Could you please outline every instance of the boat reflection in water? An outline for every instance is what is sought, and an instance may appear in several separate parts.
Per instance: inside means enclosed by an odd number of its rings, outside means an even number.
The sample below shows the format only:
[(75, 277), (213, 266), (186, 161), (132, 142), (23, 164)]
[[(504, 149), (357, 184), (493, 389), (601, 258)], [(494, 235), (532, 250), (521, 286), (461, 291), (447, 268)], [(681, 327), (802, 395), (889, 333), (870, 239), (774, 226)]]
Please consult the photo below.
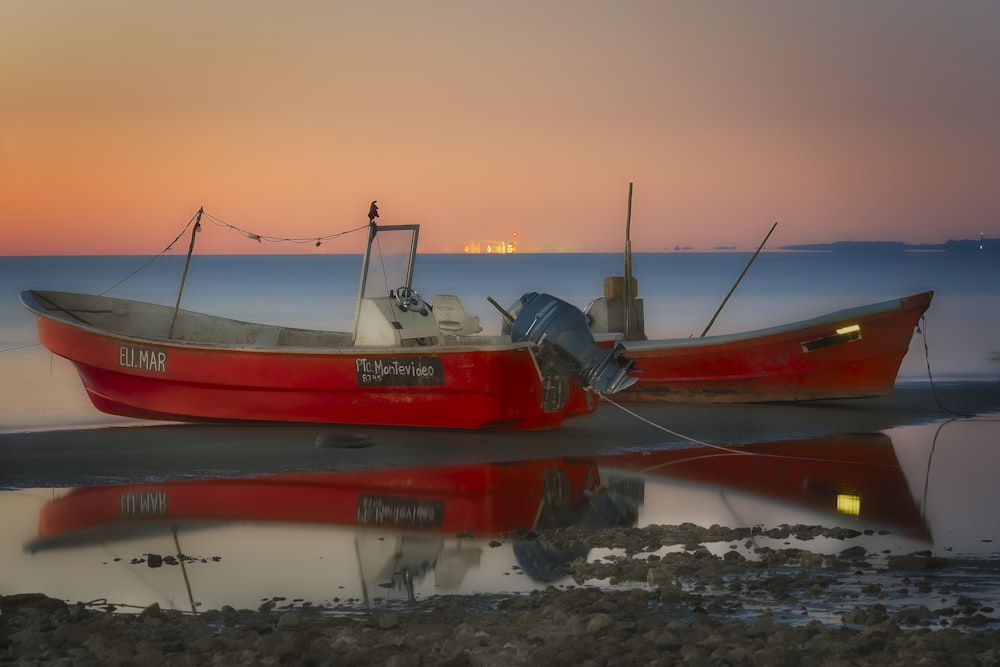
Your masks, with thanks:
[[(613, 479), (646, 480), (646, 502), (642, 522), (666, 524), (687, 521), (709, 526), (705, 521), (730, 527), (769, 526), (814, 520), (825, 526), (882, 529), (917, 540), (931, 542), (929, 530), (913, 498), (890, 437), (883, 433), (857, 433), (805, 439), (760, 443), (738, 447), (704, 447), (641, 452), (597, 458), (606, 484), (614, 485)], [(688, 502), (708, 504), (710, 498), (719, 507), (680, 506), (672, 501), (684, 487), (689, 493)], [(672, 481), (670, 485), (647, 483), (651, 481)], [(785, 504), (777, 513), (774, 502)]]
[[(194, 576), (195, 564), (237, 561), (241, 570), (266, 552), (263, 572), (251, 573), (241, 586), (285, 589), (285, 582), (302, 573), (310, 579), (306, 588), (297, 583), (295, 595), (312, 598), (330, 592), (365, 602), (395, 589), (414, 600), (416, 584), (433, 572), (433, 592), (456, 591), (469, 570), (483, 567), (483, 553), (504, 545), (495, 538), (521, 531), (562, 527), (580, 522), (596, 527), (635, 523), (635, 513), (600, 515), (601, 509), (618, 507), (594, 500), (608, 493), (600, 487), (599, 469), (592, 460), (556, 458), (513, 462), (350, 472), (275, 475), (241, 479), (202, 480), (78, 488), (46, 504), (40, 512), (37, 537), (26, 549), (40, 555), (53, 549), (131, 543), (129, 555), (120, 562), (161, 567), (164, 553), (177, 554), (165, 561), (186, 567), (185, 577)], [(529, 535), (509, 538), (514, 556), (526, 559), (521, 570), (530, 574), (535, 562), (550, 564), (586, 555), (586, 551), (552, 552), (541, 558)], [(191, 556), (192, 545), (228, 556)], [(165, 535), (176, 542), (174, 550), (162, 540)], [(235, 541), (243, 545), (232, 553)], [(219, 539), (205, 540), (213, 532)]]
[[(668, 514), (673, 521), (742, 527), (764, 520), (769, 527), (796, 520), (806, 512), (825, 525), (885, 529), (919, 541), (930, 540), (888, 436), (866, 434), (749, 445), (722, 452), (700, 447), (582, 458), (555, 458), (451, 466), (201, 480), (77, 488), (43, 504), (36, 536), (25, 548), (30, 568), (44, 570), (49, 595), (74, 600), (102, 599), (142, 607), (153, 603), (185, 609), (252, 608), (279, 597), (304, 606), (347, 607), (360, 603), (450, 593), (524, 592), (568, 578), (570, 562), (592, 554), (590, 547), (556, 548), (545, 537), (547, 530), (572, 526), (590, 530), (657, 523)], [(700, 493), (719, 497), (736, 492), (750, 494), (755, 500), (728, 506), (728, 516), (710, 516)], [(764, 518), (746, 524), (741, 514), (753, 504)]]

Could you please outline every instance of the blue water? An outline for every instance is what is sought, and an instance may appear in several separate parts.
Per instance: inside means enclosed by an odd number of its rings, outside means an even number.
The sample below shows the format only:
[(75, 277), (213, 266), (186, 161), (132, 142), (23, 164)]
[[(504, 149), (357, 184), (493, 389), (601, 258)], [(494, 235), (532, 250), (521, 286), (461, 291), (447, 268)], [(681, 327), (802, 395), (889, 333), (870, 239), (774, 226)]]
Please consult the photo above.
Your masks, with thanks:
[[(899, 381), (928, 379), (925, 337), (934, 380), (1000, 378), (1000, 361), (990, 359), (1000, 348), (1000, 258), (996, 254), (916, 253), (857, 254), (764, 252), (758, 256), (715, 321), (710, 334), (732, 333), (805, 319), (832, 311), (931, 290), (936, 291), (923, 330), (916, 335), (900, 372)], [(193, 256), (181, 301), (182, 307), (251, 321), (340, 330), (351, 330), (361, 264), (360, 255), (318, 255)], [(489, 295), (502, 305), (512, 304), (526, 291), (548, 292), (582, 308), (603, 293), (603, 277), (624, 273), (621, 253), (594, 254), (420, 255), (413, 286), (427, 298), (439, 293), (456, 294), (471, 313), (480, 315), (486, 334), (499, 332), (500, 317), (486, 299)], [(37, 342), (33, 319), (19, 304), (18, 293), (24, 289), (50, 289), (97, 293), (174, 305), (186, 260), (182, 255), (167, 255), (154, 259), (132, 256), (0, 257), (0, 365), (7, 388), (15, 385), (23, 367), (13, 368), (10, 360), (21, 349)], [(641, 253), (633, 255), (633, 268), (645, 306), (647, 334), (653, 337), (700, 336), (751, 257), (750, 253), (718, 253)]]
[[(937, 344), (947, 348), (956, 335), (980, 349), (966, 349), (971, 363), (978, 353), (1000, 348), (1000, 257), (986, 254), (898, 253), (884, 255), (774, 252), (759, 255), (719, 315), (710, 333), (729, 333), (802, 319), (835, 310), (933, 289), (936, 294), (927, 318)], [(182, 307), (258, 321), (349, 329), (358, 287), (361, 257), (354, 255), (194, 256), (182, 296)], [(604, 276), (623, 274), (621, 254), (422, 255), (418, 259), (414, 286), (427, 297), (440, 292), (459, 295), (468, 310), (480, 314), (487, 330), (499, 328), (499, 318), (484, 297), (491, 296), (502, 304), (511, 304), (526, 291), (546, 291), (583, 308), (602, 293)], [(634, 271), (647, 314), (647, 332), (658, 337), (700, 335), (751, 257), (748, 253), (646, 253), (634, 255)], [(103, 293), (150, 260), (142, 257), (113, 256), (105, 257), (2, 257), (0, 266), (0, 345), (33, 341), (33, 323), (16, 298), (22, 289), (50, 289)], [(185, 262), (183, 256), (160, 257), (110, 291), (109, 295), (174, 305)], [(973, 363), (959, 370), (977, 375), (989, 368)]]

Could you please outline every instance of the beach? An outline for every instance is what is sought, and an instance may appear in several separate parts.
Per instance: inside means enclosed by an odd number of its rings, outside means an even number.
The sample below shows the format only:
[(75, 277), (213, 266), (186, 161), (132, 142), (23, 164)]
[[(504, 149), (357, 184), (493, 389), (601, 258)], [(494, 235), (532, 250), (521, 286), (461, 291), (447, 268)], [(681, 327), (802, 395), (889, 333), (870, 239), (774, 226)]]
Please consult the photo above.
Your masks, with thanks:
[[(915, 335), (891, 396), (783, 404), (665, 405), (607, 402), (593, 414), (544, 433), (472, 432), (326, 425), (153, 423), (104, 415), (91, 407), (70, 364), (35, 345), (31, 319), (15, 304), (4, 302), (3, 400), (0, 404), (0, 561), (0, 655), (10, 664), (275, 664), (811, 664), (994, 664), (1000, 585), (996, 578), (1000, 468), (994, 455), (1000, 394), (991, 325), (975, 324), (995, 296), (983, 274), (996, 268), (931, 257), (898, 257), (888, 269), (825, 256), (816, 261), (784, 256), (763, 259), (719, 324), (719, 334), (933, 287), (936, 299)], [(306, 308), (313, 296), (273, 304), (303, 274), (289, 257), (272, 260), (280, 271), (256, 273), (249, 258), (210, 259), (191, 274), (191, 308), (283, 324), (325, 325), (325, 314)], [(519, 258), (517, 265), (476, 258), (437, 257), (431, 260), (431, 293), (458, 271), (476, 278), (462, 289), (513, 300), (523, 287), (503, 282), (513, 276), (585, 305), (593, 257), (558, 257), (562, 270), (552, 271), (547, 258)], [(707, 258), (703, 280), (691, 278), (702, 259), (686, 256), (646, 265), (642, 273), (685, 293), (650, 314), (655, 325), (681, 334), (702, 329), (716, 296), (729, 286), (715, 279), (743, 262), (723, 255)], [(12, 266), (9, 289), (73, 285), (98, 292), (135, 262), (80, 258), (67, 271), (52, 257)], [(427, 526), (362, 525), (356, 507), (368, 517), (461, 516), (453, 531)], [(158, 301), (172, 302), (161, 273), (128, 295), (158, 290)], [(403, 484), (419, 502), (391, 504)], [(823, 275), (797, 286), (788, 279), (814, 269)], [(222, 280), (223, 290), (199, 291), (203, 277)], [(349, 311), (348, 289), (330, 307)], [(329, 269), (316, 257), (308, 275)], [(307, 312), (312, 321), (294, 321), (293, 312)]]
[[(876, 529), (846, 521), (784, 523), (789, 502), (763, 511), (775, 524), (740, 521), (707, 524), (676, 519), (700, 514), (676, 498), (665, 509), (648, 482), (639, 516), (600, 523), (609, 506), (593, 505), (570, 525), (485, 535), (444, 536), (469, 552), (481, 549), (480, 569), (488, 568), (491, 555), (522, 547), (519, 560), (502, 565), (503, 585), (447, 589), (438, 570), (414, 571), (409, 590), (400, 582), (364, 597), (306, 572), (296, 578), (297, 559), (290, 549), (312, 550), (309, 538), (283, 537), (284, 550), (268, 553), (253, 575), (240, 569), (233, 581), (208, 572), (264, 547), (260, 536), (229, 553), (216, 540), (214, 550), (188, 529), (178, 548), (149, 549), (149, 541), (125, 541), (125, 550), (93, 552), (85, 545), (27, 555), (18, 590), (6, 576), (0, 601), (0, 647), (10, 664), (278, 664), (598, 664), (995, 664), (1000, 583), (996, 580), (993, 524), (984, 517), (959, 540), (960, 520), (940, 534), (903, 538), (904, 525)], [(788, 405), (604, 406), (590, 417), (549, 434), (475, 434), (325, 426), (135, 425), (0, 434), (5, 488), (61, 489), (92, 484), (160, 483), (304, 473), (466, 466), (529, 461), (538, 456), (596, 460), (609, 489), (634, 452), (705, 451), (706, 445), (752, 449), (778, 442), (813, 448), (832, 433), (889, 433), (900, 459), (918, 447), (901, 436), (934, 433), (935, 456), (983, 435), (968, 429), (983, 427), (991, 440), (1000, 404), (996, 383), (905, 384), (885, 398)], [(76, 577), (103, 579), (110, 569), (149, 580), (186, 568), (186, 580), (196, 583), (190, 608), (175, 587), (174, 602), (115, 584), (72, 598)], [(735, 493), (731, 487), (732, 519), (751, 512), (751, 502)], [(61, 589), (51, 567), (77, 569)], [(923, 464), (901, 459), (899, 467), (911, 473)], [(47, 590), (31, 588), (32, 580), (57, 582)], [(333, 535), (325, 533), (317, 553), (325, 554)], [(1000, 470), (991, 469), (982, 484), (992, 484)], [(671, 508), (663, 522), (653, 512)], [(393, 531), (381, 531), (375, 539), (385, 541)], [(944, 480), (949, 463), (932, 480)]]

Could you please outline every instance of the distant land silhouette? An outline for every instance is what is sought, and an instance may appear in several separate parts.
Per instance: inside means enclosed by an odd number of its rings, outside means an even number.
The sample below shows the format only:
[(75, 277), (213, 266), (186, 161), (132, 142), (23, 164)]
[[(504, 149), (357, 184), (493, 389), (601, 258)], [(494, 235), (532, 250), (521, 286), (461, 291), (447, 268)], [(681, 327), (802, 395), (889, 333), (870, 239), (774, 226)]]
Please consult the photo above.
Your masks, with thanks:
[(988, 251), (993, 252), (1000, 250), (1000, 239), (986, 238), (971, 240), (950, 240), (941, 244), (911, 244), (895, 241), (840, 241), (829, 243), (805, 244), (781, 246), (780, 250), (805, 251), (815, 251), (845, 253), (860, 253), (913, 252), (954, 252), (963, 253)]

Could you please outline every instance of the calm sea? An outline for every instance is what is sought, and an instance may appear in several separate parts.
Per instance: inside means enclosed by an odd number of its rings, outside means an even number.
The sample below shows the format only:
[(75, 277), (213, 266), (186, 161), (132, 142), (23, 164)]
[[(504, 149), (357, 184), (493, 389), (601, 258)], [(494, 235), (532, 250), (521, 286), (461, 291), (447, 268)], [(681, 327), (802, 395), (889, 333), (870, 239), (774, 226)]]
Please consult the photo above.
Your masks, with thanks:
[[(994, 253), (804, 253), (764, 252), (757, 257), (716, 320), (709, 334), (732, 333), (805, 319), (832, 311), (931, 290), (936, 291), (923, 328), (915, 337), (898, 377), (901, 382), (926, 380), (925, 337), (934, 380), (1000, 378), (1000, 361), (992, 359), (1000, 349), (1000, 256)], [(68, 257), (0, 257), (0, 367), (3, 379), (0, 427), (47, 426), (49, 421), (66, 422), (58, 401), (75, 401), (82, 392), (67, 364), (38, 348), (33, 319), (17, 300), (19, 291), (30, 288), (98, 293), (174, 305), (186, 259), (181, 255), (168, 255), (154, 259), (132, 256)], [(360, 255), (193, 256), (185, 284), (181, 307), (245, 320), (350, 331), (360, 272)], [(428, 298), (437, 293), (456, 294), (470, 312), (480, 315), (486, 333), (498, 333), (501, 320), (485, 297), (490, 296), (503, 305), (513, 304), (524, 292), (548, 292), (582, 308), (603, 292), (603, 277), (624, 273), (622, 254), (420, 255), (415, 272), (415, 288)], [(646, 331), (652, 337), (684, 337), (700, 335), (749, 261), (750, 253), (635, 253), (633, 265), (646, 313)], [(88, 422), (95, 417), (84, 400), (80, 412)]]

